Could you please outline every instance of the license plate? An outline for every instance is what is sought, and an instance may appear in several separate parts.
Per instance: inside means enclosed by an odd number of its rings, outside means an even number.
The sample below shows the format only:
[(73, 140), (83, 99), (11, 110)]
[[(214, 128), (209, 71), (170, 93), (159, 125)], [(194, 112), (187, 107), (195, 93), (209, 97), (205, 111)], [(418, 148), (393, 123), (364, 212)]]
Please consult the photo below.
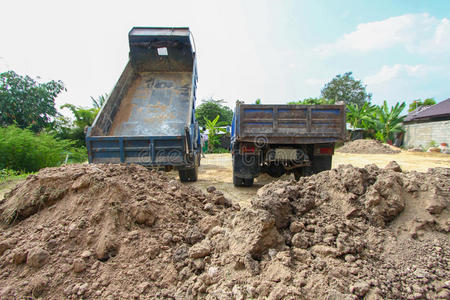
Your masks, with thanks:
[(296, 160), (297, 158), (297, 149), (286, 149), (280, 148), (282, 149), (276, 149), (275, 152), (275, 160)]

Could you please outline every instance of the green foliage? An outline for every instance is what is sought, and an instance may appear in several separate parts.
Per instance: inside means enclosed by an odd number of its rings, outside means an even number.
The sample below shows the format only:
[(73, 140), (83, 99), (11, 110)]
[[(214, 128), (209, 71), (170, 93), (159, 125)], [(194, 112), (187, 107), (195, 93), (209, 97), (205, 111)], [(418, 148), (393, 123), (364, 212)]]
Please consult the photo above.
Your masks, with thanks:
[(325, 105), (334, 104), (335, 102), (333, 99), (329, 100), (330, 99), (320, 98), (305, 98), (305, 99), (298, 101), (293, 101), (286, 103), (289, 105)]
[(223, 124), (227, 125), (231, 125), (233, 115), (233, 111), (229, 107), (222, 104), (224, 100), (207, 99), (209, 100), (204, 100), (202, 104), (197, 107), (195, 111), (195, 115), (200, 127), (205, 127), (206, 123), (205, 119), (209, 120), (213, 120), (218, 114)]
[(394, 139), (394, 133), (401, 132), (402, 130), (402, 123), (406, 116), (399, 116), (402, 112), (406, 105), (406, 103), (396, 103), (396, 105), (390, 108), (388, 106), (386, 101), (384, 101), (383, 105), (377, 108), (376, 115), (375, 125), (376, 131), (376, 138), (384, 142), (391, 141)]
[(61, 116), (56, 118), (53, 124), (52, 129), (56, 136), (61, 139), (67, 139), (75, 141), (75, 145), (78, 147), (83, 147), (85, 144), (85, 128), (92, 125), (99, 110), (105, 99), (100, 96), (98, 100), (91, 97), (93, 104), (94, 108), (88, 108), (80, 107), (70, 104), (65, 104), (61, 106), (62, 109), (67, 108), (71, 111), (75, 119), (73, 122), (69, 119), (65, 117)]
[(347, 122), (351, 124), (355, 128), (360, 128), (369, 129), (374, 127), (375, 121), (374, 115), (378, 109), (375, 105), (371, 105), (367, 102), (360, 107), (354, 104), (347, 105), (347, 111), (346, 116)]
[(224, 153), (228, 153), (231, 152), (227, 149), (220, 147), (216, 147), (218, 148), (214, 148), (210, 153), (219, 154)]
[(422, 101), (421, 99), (413, 100), (413, 101), (409, 106), (408, 112), (411, 112), (418, 108), (418, 107), (423, 106), (428, 106), (435, 105), (436, 103), (436, 101), (432, 98), (428, 98)]
[(73, 146), (73, 142), (68, 140), (60, 140), (56, 138), (51, 134), (44, 131), (37, 134), (28, 129), (22, 129), (12, 124), (11, 126), (0, 128), (0, 169), (9, 169), (24, 172), (35, 172), (42, 168), (47, 167), (57, 166), (64, 162), (68, 154), (71, 162), (80, 162), (85, 161), (87, 157), (85, 149), (78, 149)]
[(96, 98), (95, 98), (91, 96), (91, 98), (93, 105), (94, 108), (100, 110), (104, 103), (105, 103), (109, 96), (108, 93), (104, 93), (106, 94), (101, 95)]
[(22, 173), (14, 170), (8, 169), (0, 169), (0, 184), (6, 182), (10, 180), (21, 179), (23, 179), (32, 173)]
[(366, 102), (370, 102), (371, 100), (372, 94), (366, 92), (366, 86), (359, 80), (355, 80), (352, 75), (352, 72), (347, 72), (342, 75), (338, 75), (323, 87), (321, 94), (322, 98), (328, 99), (332, 99), (336, 102), (342, 101), (346, 104), (353, 104), (361, 106)]
[(259, 99), (259, 98), (255, 100), (255, 104), (258, 105), (262, 104), (261, 99)]
[(220, 139), (218, 133), (221, 132), (226, 132), (226, 128), (221, 128), (219, 127), (224, 126), (228, 125), (224, 122), (218, 122), (218, 121), (220, 117), (218, 114), (213, 121), (209, 120), (205, 118), (204, 117), (205, 123), (205, 125), (208, 131), (208, 152), (211, 153), (216, 147), (216, 146), (220, 144)]
[(433, 140), (431, 140), (428, 145), (428, 148), (435, 147), (437, 147), (438, 146), (436, 142)]
[(60, 107), (63, 108), (67, 108), (71, 111), (75, 118), (74, 122), (73, 123), (76, 127), (83, 128), (83, 129), (87, 126), (93, 125), (92, 124), (99, 110), (98, 108), (86, 108), (80, 107), (70, 104), (65, 104)]
[(51, 122), (51, 118), (56, 116), (57, 112), (55, 106), (55, 99), (60, 92), (65, 90), (64, 85), (61, 81), (51, 81), (44, 83), (39, 83), (28, 76), (20, 76), (13, 71), (10, 71), (0, 74), (0, 126), (6, 126), (15, 124), (21, 128), (29, 128), (36, 132), (47, 126)]

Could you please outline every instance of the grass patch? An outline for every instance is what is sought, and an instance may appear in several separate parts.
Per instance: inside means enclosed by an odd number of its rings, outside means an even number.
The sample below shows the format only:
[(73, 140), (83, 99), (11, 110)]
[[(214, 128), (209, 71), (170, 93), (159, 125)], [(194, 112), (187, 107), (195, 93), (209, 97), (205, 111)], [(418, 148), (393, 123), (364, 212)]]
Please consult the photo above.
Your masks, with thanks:
[(1, 169), (0, 172), (0, 185), (10, 181), (20, 180), (22, 179), (26, 179), (27, 176), (34, 173), (21, 172), (13, 170), (7, 169)]

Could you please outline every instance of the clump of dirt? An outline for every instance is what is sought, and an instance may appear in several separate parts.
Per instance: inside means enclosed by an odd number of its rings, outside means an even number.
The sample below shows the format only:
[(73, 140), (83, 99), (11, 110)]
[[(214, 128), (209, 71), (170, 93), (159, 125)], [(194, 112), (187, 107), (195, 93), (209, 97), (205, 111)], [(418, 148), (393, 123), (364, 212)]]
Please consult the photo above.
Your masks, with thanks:
[(0, 253), (0, 273), (1, 298), (29, 296), (57, 299), (61, 298), (126, 299), (172, 298), (179, 299), (317, 299), (450, 298), (450, 284), (448, 280), (450, 255), (449, 230), (450, 169), (432, 169), (427, 173), (403, 172), (398, 164), (390, 163), (384, 170), (372, 165), (361, 168), (346, 165), (295, 181), (276, 181), (261, 188), (249, 208), (240, 209), (211, 186), (207, 194), (139, 166), (81, 165), (44, 170), (13, 190), (0, 205), (0, 217), (9, 224), (1, 234)]
[(402, 151), (393, 149), (389, 145), (381, 143), (380, 141), (368, 139), (359, 139), (346, 143), (341, 147), (336, 150), (336, 152), (347, 153), (373, 154), (394, 154), (399, 153)]
[(212, 252), (208, 247), (195, 250), (191, 246), (203, 240), (208, 230), (222, 223), (223, 214), (234, 209), (229, 201), (218, 190), (206, 195), (193, 187), (186, 186), (161, 174), (136, 165), (70, 165), (57, 168), (49, 168), (29, 177), (10, 192), (0, 203), (0, 219), (5, 226), (0, 232), (0, 299), (34, 297), (43, 297), (47, 299), (76, 298), (116, 299), (149, 298), (156, 295), (163, 297), (176, 291), (176, 287), (191, 272), (193, 260), (202, 260)]

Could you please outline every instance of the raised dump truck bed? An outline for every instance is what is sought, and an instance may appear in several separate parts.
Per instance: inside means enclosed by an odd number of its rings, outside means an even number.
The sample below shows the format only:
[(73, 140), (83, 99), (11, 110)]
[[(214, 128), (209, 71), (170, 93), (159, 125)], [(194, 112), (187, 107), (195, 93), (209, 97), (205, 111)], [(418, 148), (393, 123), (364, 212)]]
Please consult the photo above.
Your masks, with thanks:
[(130, 59), (111, 94), (102, 108), (92, 126), (88, 128), (86, 140), (90, 163), (137, 163), (150, 167), (174, 167), (180, 170), (180, 178), (187, 181), (196, 180), (197, 167), (200, 159), (200, 138), (194, 112), (197, 75), (194, 51), (191, 46), (189, 28), (134, 28), (129, 32)]

